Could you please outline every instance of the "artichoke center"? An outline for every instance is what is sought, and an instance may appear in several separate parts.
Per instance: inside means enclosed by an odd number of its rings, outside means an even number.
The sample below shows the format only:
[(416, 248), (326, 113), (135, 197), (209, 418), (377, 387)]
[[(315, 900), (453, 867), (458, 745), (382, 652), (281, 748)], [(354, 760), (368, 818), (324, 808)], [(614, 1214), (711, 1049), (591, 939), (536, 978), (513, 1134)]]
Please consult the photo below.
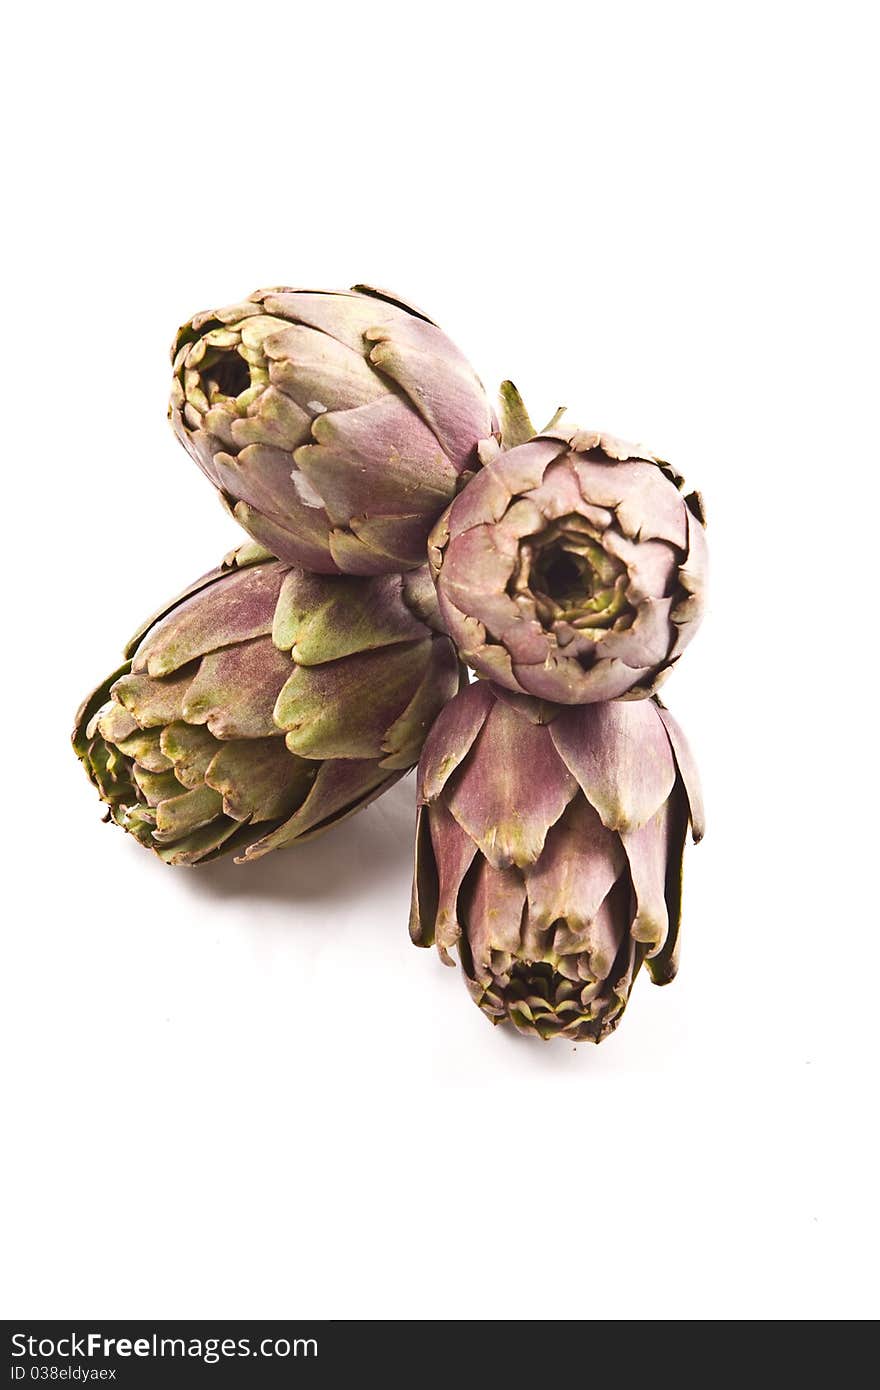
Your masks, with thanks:
[(593, 531), (580, 516), (568, 516), (554, 522), (545, 531), (521, 541), (518, 565), (511, 584), (512, 593), (529, 599), (534, 603), (538, 619), (547, 626), (562, 622), (584, 630), (610, 628), (630, 610), (625, 593), (627, 578), (625, 565), (604, 550)]
[(510, 1001), (533, 999), (545, 1000), (552, 1005), (555, 1001), (558, 990), (569, 982), (547, 962), (535, 962), (519, 959), (514, 961), (510, 968), (509, 977), (508, 997)]
[(532, 583), (533, 590), (540, 592), (562, 608), (576, 606), (592, 595), (592, 571), (586, 557), (568, 549), (560, 542), (539, 550), (533, 570)]
[(251, 374), (247, 363), (237, 350), (217, 351), (213, 361), (202, 366), (201, 372), (206, 396), (211, 402), (221, 398), (236, 398), (251, 386)]

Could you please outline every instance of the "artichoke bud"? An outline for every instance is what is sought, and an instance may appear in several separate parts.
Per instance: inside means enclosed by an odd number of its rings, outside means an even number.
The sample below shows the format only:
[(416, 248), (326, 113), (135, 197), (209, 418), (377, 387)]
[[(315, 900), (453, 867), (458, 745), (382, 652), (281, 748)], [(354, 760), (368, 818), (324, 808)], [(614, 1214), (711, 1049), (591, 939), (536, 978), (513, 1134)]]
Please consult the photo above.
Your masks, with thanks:
[(407, 597), (430, 586), (423, 577), (392, 575), (364, 579), (310, 574), (266, 555), (258, 546), (245, 545), (148, 621), (126, 650), (127, 661), (84, 702), (77, 717), (73, 745), (114, 821), (171, 864), (194, 864), (234, 850), (241, 862), (320, 832), (373, 800), (416, 763), (425, 737), (440, 708), (459, 688), (459, 666), (450, 640), (427, 626)]
[(440, 714), (426, 742), (419, 765), (419, 802), (411, 934), (417, 945), (436, 945), (445, 961), (456, 948), (471, 995), (492, 1022), (510, 1021), (522, 1033), (599, 1042), (617, 1026), (643, 961), (656, 984), (669, 982), (677, 970), (683, 848), (689, 821), (696, 841), (703, 833), (699, 783), (689, 747), (677, 724), (657, 700), (558, 707), (479, 681), (462, 691)]
[(243, 303), (197, 315), (179, 331), (173, 349), (174, 372), (170, 410), (173, 427), (184, 447), (214, 484), (245, 531), (281, 559), (319, 573), (387, 574), (421, 566), (428, 530), (456, 492), (460, 477), (478, 467), (477, 445), (495, 430), (495, 416), (474, 370), (439, 328), (420, 312), (379, 291), (361, 287), (346, 293), (278, 289), (258, 291)]
[(565, 704), (645, 698), (657, 689), (695, 633), (704, 610), (707, 564), (704, 520), (699, 494), (682, 495), (683, 480), (668, 464), (609, 436), (558, 426), (526, 442), (484, 458), (482, 471), (461, 491), (435, 525), (427, 548), (442, 619), (466, 662), (482, 676), (514, 692)]

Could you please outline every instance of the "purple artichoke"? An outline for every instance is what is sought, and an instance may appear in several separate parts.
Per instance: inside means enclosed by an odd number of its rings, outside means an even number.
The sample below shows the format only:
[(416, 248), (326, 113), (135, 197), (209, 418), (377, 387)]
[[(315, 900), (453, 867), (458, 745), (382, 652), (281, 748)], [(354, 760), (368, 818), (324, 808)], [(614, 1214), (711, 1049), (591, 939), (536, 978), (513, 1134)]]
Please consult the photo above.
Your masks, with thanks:
[(459, 689), (459, 666), (450, 640), (431, 629), (433, 590), (426, 571), (364, 579), (312, 575), (276, 560), (251, 543), (193, 585), (146, 624), (129, 645), (126, 664), (86, 699), (77, 717), (73, 743), (113, 820), (170, 864), (194, 864), (234, 850), (242, 862), (324, 830), (377, 797), (417, 761), (424, 738), (441, 706)]
[(173, 350), (174, 378), (170, 412), (177, 437), (222, 495), (242, 527), (280, 559), (319, 573), (386, 574), (423, 565), (428, 531), (456, 492), (460, 479), (479, 465), (476, 445), (496, 427), (492, 410), (473, 369), (440, 329), (418, 311), (378, 291), (359, 286), (348, 293), (282, 290), (260, 290), (243, 303), (197, 315), (179, 331)]
[(472, 998), (495, 1024), (508, 1019), (523, 1033), (599, 1042), (617, 1026), (643, 959), (655, 984), (669, 983), (677, 970), (683, 849), (689, 820), (695, 841), (703, 836), (702, 804), (695, 766), (681, 729), (657, 701), (596, 703), (564, 708), (514, 694), (480, 680), (464, 689), (441, 713), (427, 739), (419, 765), (419, 810), (411, 934), (417, 945), (437, 945), (444, 960), (456, 944)]
[(502, 454), (491, 441), (482, 447), (483, 469), (464, 487), (434, 529), (428, 549), (443, 618), (464, 659), (482, 676), (516, 692), (568, 705), (651, 695), (695, 633), (703, 610), (706, 569), (704, 522), (699, 495), (682, 496), (683, 480), (666, 464), (605, 435), (557, 427)]

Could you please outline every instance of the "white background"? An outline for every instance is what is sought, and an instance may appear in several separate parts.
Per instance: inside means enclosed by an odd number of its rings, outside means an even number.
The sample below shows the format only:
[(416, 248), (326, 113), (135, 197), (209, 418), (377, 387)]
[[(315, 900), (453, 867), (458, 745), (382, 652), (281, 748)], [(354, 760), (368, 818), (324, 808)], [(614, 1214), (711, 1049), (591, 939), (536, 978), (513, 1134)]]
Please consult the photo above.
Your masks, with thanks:
[[(3, 429), (5, 444), (4, 976), (6, 1316), (860, 1318), (876, 1315), (877, 1161), (877, 383), (876, 48), (863, 4), (554, 4), (35, 6), (17, 17), (3, 101), (7, 137)], [(359, 280), (397, 289), (441, 321), (491, 387), (511, 375), (540, 422), (562, 401), (584, 423), (641, 441), (671, 460), (706, 496), (714, 570), (711, 613), (664, 696), (691, 736), (704, 770), (710, 833), (688, 856), (682, 972), (666, 991), (639, 979), (620, 1031), (599, 1048), (531, 1042), (487, 1025), (454, 973), (407, 941), (413, 779), (326, 839), (251, 866), (171, 871), (109, 826), (66, 741), (73, 712), (140, 618), (237, 543), (235, 528), (167, 428), (168, 344), (179, 321), (266, 284), (343, 287)]]

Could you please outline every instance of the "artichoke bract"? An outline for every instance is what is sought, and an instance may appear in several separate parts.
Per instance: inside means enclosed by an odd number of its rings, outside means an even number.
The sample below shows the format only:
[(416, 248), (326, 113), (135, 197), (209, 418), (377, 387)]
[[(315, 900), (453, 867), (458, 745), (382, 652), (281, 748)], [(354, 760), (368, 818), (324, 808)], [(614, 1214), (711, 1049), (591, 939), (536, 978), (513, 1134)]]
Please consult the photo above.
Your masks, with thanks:
[(617, 1026), (643, 960), (656, 984), (668, 983), (677, 971), (683, 850), (689, 821), (695, 842), (703, 835), (703, 811), (696, 769), (683, 733), (658, 701), (595, 703), (566, 708), (510, 693), (480, 680), (462, 691), (440, 714), (425, 744), (419, 766), (419, 803), (411, 935), (417, 945), (436, 944), (445, 961), (456, 946), (471, 995), (493, 1024), (508, 1020), (525, 1034), (599, 1042)]
[(174, 375), (170, 413), (176, 434), (248, 533), (279, 558), (319, 573), (385, 574), (423, 565), (427, 532), (454, 495), (461, 477), (478, 466), (477, 443), (490, 435), (496, 423), (484, 390), (470, 365), (439, 328), (418, 311), (379, 291), (359, 286), (348, 293), (279, 289), (258, 291), (242, 303), (199, 314), (180, 329), (173, 349)]
[(483, 468), (461, 491), (431, 533), (429, 555), (444, 623), (465, 661), (483, 676), (511, 690), (564, 704), (647, 697), (656, 689), (694, 635), (703, 610), (706, 573), (704, 518), (699, 494), (682, 495), (683, 480), (666, 463), (606, 435), (558, 427), (502, 453), (492, 439), (482, 445)]
[(242, 862), (322, 831), (376, 798), (416, 762), (426, 734), (439, 709), (459, 688), (459, 666), (450, 639), (431, 629), (433, 589), (426, 572), (361, 579), (313, 575), (275, 559), (253, 544), (242, 547), (157, 614), (128, 645), (126, 663), (86, 699), (77, 716), (73, 745), (114, 820), (170, 864), (194, 864), (234, 850)]

